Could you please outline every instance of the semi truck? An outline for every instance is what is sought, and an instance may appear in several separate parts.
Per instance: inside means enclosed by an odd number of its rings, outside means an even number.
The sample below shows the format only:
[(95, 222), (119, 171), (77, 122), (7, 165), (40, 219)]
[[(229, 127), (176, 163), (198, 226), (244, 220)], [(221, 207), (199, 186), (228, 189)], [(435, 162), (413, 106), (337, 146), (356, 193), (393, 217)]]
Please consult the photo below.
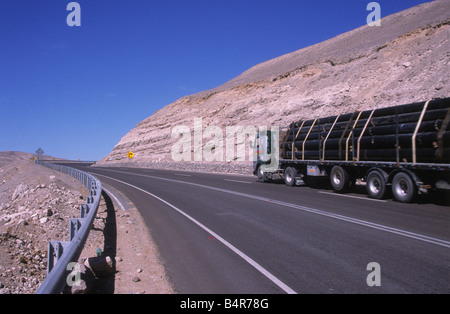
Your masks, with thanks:
[(287, 186), (299, 185), (303, 181), (306, 185), (320, 177), (326, 178), (336, 192), (344, 193), (350, 190), (356, 183), (365, 185), (369, 197), (376, 199), (384, 199), (390, 187), (395, 200), (406, 203), (411, 202), (420, 194), (436, 190), (450, 190), (450, 97), (372, 110), (368, 110), (314, 119), (302, 120), (292, 123), (287, 127), (261, 131), (257, 134), (254, 147), (255, 151), (254, 173), (260, 182), (266, 182), (277, 179), (283, 179)]

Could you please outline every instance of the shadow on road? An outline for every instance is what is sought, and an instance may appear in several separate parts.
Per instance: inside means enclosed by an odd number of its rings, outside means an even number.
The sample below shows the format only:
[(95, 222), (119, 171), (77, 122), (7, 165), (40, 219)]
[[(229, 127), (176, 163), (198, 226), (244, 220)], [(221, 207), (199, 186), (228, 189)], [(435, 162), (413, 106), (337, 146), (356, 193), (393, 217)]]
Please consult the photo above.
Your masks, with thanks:
[[(441, 190), (443, 191), (432, 191), (428, 194), (422, 194), (417, 196), (413, 202), (415, 204), (430, 204), (447, 207), (450, 206), (450, 191)], [(293, 188), (310, 188), (316, 190), (320, 190), (332, 192), (334, 191), (332, 187), (328, 178), (311, 178), (306, 182), (301, 181)], [(351, 188), (348, 193), (354, 194), (361, 197), (368, 197), (365, 184), (357, 184)], [(387, 188), (386, 194), (383, 199), (392, 201), (393, 197), (390, 184)], [(270, 184), (283, 185), (285, 184), (283, 179), (275, 179), (268, 182)]]

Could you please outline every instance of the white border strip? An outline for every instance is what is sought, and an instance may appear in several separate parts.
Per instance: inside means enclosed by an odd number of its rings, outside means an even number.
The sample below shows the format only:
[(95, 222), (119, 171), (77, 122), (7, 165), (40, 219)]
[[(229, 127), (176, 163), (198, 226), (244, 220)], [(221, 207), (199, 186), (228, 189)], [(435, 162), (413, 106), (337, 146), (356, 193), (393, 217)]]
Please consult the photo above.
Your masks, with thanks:
[(122, 211), (126, 211), (125, 207), (123, 205), (113, 193), (107, 189), (103, 187), (103, 189), (109, 196), (113, 198), (116, 203), (118, 204)]
[(238, 180), (224, 179), (224, 181), (231, 182), (246, 184), (252, 184), (252, 182)]
[(333, 192), (320, 191), (317, 193), (331, 195), (336, 196), (345, 197), (349, 198), (360, 199), (368, 201), (380, 202), (385, 203), (388, 201), (384, 200), (373, 199), (365, 197), (361, 197), (352, 195), (340, 194)]

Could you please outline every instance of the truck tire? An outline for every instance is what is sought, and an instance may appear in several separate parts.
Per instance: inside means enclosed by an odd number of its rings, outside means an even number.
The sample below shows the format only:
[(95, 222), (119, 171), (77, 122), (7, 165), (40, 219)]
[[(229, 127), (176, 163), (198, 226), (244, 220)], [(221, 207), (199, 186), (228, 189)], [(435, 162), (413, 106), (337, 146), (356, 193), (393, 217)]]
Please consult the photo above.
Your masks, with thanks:
[(267, 182), (267, 177), (265, 173), (263, 171), (262, 167), (260, 166), (257, 171), (257, 174), (258, 182), (264, 183)]
[(286, 185), (291, 187), (295, 185), (296, 181), (297, 173), (296, 169), (291, 167), (287, 167), (284, 172), (284, 177), (285, 183)]
[(367, 192), (370, 198), (377, 199), (381, 199), (384, 197), (386, 190), (386, 186), (387, 182), (385, 177), (380, 171), (374, 170), (369, 173), (366, 180), (366, 186)]
[(348, 172), (343, 167), (339, 166), (334, 166), (331, 171), (330, 179), (331, 183), (332, 186), (335, 191), (341, 193), (345, 192), (349, 190), (351, 181)]
[(392, 183), (392, 192), (395, 199), (396, 200), (403, 203), (409, 203), (413, 201), (417, 194), (417, 187), (410, 175), (405, 172), (398, 172), (394, 177)]

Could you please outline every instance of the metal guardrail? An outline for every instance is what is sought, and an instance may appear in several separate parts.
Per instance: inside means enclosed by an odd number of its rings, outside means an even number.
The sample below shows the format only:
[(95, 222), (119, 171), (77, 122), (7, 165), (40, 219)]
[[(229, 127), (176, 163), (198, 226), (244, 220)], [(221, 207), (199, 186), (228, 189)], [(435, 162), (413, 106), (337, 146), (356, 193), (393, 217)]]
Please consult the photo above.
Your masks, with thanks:
[(82, 182), (89, 192), (86, 204), (80, 206), (80, 218), (70, 219), (69, 236), (70, 242), (53, 241), (49, 242), (48, 247), (47, 276), (35, 294), (58, 294), (62, 292), (66, 284), (67, 279), (71, 272), (71, 268), (67, 269), (69, 264), (77, 261), (82, 251), (87, 239), (98, 210), (102, 191), (102, 186), (100, 181), (93, 176), (85, 172), (69, 167), (38, 160), (35, 163), (69, 175)]
[(88, 161), (82, 160), (84, 161), (78, 160), (79, 161), (73, 160), (66, 160), (48, 159), (44, 159), (40, 158), (42, 159), (37, 159), (37, 160), (45, 162), (60, 164), (78, 164), (89, 165), (96, 164), (97, 161)]

